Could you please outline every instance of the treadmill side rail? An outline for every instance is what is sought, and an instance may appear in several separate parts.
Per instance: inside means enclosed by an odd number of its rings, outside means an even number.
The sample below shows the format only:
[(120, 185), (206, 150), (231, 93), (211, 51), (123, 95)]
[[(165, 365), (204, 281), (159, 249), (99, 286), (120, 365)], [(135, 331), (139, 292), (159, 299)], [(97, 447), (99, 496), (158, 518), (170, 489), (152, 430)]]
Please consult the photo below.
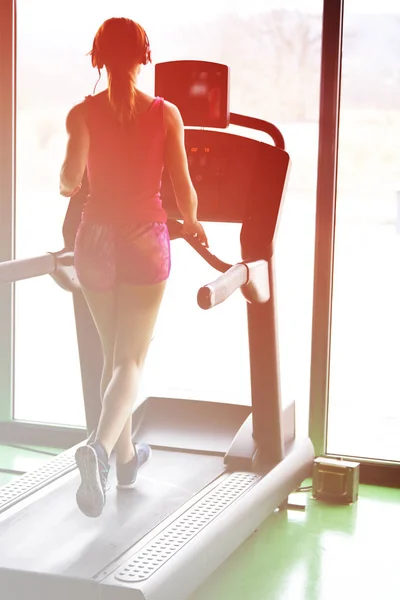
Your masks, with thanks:
[[(125, 561), (103, 580), (101, 595), (102, 600), (165, 600), (170, 598), (174, 600), (184, 600), (230, 556), (275, 509), (283, 504), (291, 492), (307, 477), (311, 474), (314, 457), (314, 450), (310, 439), (306, 438), (295, 442), (285, 458), (262, 478), (250, 473), (244, 474), (257, 478), (233, 503), (227, 503), (226, 508), (218, 513), (218, 517), (212, 520), (194, 535), (187, 533), (183, 543), (179, 536), (180, 526), (179, 519), (186, 518), (184, 513), (153, 538), (137, 552), (132, 547), (132, 554), (125, 554)], [(159, 536), (162, 551), (175, 542), (185, 550), (175, 552), (171, 550), (160, 557), (160, 567), (155, 569), (141, 563), (142, 557), (150, 563), (154, 556), (150, 551), (157, 542)], [(204, 511), (204, 504), (208, 497), (203, 495), (200, 501), (200, 511)], [(141, 580), (134, 583), (128, 583), (131, 574), (132, 581), (137, 574)], [(210, 491), (211, 496), (209, 502), (213, 501), (214, 488)]]
[(0, 514), (6, 512), (15, 506), (19, 509), (23, 508), (22, 502), (28, 498), (33, 496), (37, 492), (76, 469), (76, 463), (74, 457), (74, 452), (80, 444), (64, 452), (51, 459), (45, 464), (34, 471), (28, 472), (4, 486), (0, 488)]

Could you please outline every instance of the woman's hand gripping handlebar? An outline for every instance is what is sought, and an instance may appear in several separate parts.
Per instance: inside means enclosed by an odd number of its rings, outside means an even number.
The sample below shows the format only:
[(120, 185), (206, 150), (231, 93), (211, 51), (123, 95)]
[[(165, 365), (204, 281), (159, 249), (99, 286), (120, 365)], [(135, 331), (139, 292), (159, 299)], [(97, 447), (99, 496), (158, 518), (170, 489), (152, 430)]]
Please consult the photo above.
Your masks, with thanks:
[(188, 236), (194, 236), (197, 241), (201, 244), (207, 248), (209, 247), (207, 237), (203, 227), (200, 222), (196, 221), (194, 223), (190, 223), (184, 220), (182, 228), (184, 234)]
[(180, 222), (172, 219), (168, 219), (167, 224), (170, 237), (171, 240), (182, 238), (199, 254), (215, 269), (221, 272), (227, 271), (232, 265), (221, 260), (210, 252), (200, 241), (200, 239), (192, 234), (188, 234), (185, 232), (184, 225)]

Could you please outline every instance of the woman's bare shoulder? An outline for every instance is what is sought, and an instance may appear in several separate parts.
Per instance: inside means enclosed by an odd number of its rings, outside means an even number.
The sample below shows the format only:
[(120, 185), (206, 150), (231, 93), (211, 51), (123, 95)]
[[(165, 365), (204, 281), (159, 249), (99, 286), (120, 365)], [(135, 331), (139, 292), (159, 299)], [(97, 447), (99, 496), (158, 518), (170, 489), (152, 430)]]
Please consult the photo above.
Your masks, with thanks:
[(172, 126), (176, 126), (182, 124), (182, 118), (178, 107), (174, 104), (168, 101), (164, 100), (164, 117), (167, 124)]
[(67, 127), (78, 123), (85, 119), (86, 113), (86, 99), (72, 106), (73, 107), (69, 111), (66, 118), (67, 123)]

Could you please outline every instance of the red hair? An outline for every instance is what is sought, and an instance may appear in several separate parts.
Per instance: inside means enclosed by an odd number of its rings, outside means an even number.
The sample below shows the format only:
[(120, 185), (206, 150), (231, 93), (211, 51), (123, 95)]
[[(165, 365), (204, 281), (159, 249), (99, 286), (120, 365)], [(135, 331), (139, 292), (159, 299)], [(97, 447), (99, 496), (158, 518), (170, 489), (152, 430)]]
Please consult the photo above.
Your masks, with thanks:
[(100, 69), (106, 66), (108, 74), (108, 94), (110, 103), (116, 114), (119, 121), (125, 123), (135, 117), (136, 89), (131, 73), (132, 68), (140, 64), (146, 64), (151, 61), (151, 54), (149, 42), (146, 32), (138, 23), (126, 18), (110, 18), (101, 25), (95, 36), (91, 52), (92, 66)]

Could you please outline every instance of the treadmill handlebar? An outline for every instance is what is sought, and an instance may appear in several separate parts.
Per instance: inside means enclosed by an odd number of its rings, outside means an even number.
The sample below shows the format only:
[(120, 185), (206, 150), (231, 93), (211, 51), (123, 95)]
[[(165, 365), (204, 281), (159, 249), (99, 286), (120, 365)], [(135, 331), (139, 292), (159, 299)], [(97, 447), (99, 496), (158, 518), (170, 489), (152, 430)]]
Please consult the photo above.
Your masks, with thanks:
[(5, 261), (0, 263), (0, 284), (14, 282), (32, 278), (48, 274), (52, 274), (56, 269), (57, 260), (55, 255), (51, 253), (47, 253), (43, 255), (26, 259)]
[(243, 127), (252, 129), (264, 132), (272, 139), (276, 147), (282, 150), (285, 150), (285, 143), (283, 135), (277, 127), (271, 123), (257, 118), (251, 117), (246, 116), (235, 113), (230, 113), (230, 123), (234, 125), (238, 125)]
[(239, 263), (234, 265), (214, 281), (200, 288), (197, 295), (197, 300), (199, 307), (205, 310), (212, 308), (221, 303), (229, 297), (239, 288), (248, 282), (249, 272), (247, 265), (243, 263)]
[[(26, 259), (22, 259), (0, 262), (0, 284), (10, 283), (38, 277), (46, 275), (51, 275), (60, 286), (67, 290), (77, 289), (79, 285), (73, 275), (74, 254), (71, 250), (64, 249), (55, 253), (49, 252), (43, 255)], [(73, 280), (71, 284), (70, 279)]]
[(80, 290), (81, 288), (79, 281), (77, 277), (74, 265), (74, 254), (72, 250), (66, 248), (62, 250), (54, 253), (56, 264), (55, 270), (50, 274), (54, 281), (63, 289), (67, 291), (74, 292)]
[(247, 263), (239, 263), (234, 265), (214, 281), (200, 288), (197, 295), (197, 299), (199, 307), (205, 310), (212, 308), (226, 300), (230, 296), (238, 289), (240, 288), (247, 301), (251, 303), (264, 303), (268, 301), (270, 296), (268, 274), (268, 263), (264, 259)]
[(240, 288), (243, 295), (249, 303), (262, 304), (267, 302), (270, 298), (269, 273), (268, 261), (262, 259), (246, 263), (249, 270), (249, 275), (248, 282)]

